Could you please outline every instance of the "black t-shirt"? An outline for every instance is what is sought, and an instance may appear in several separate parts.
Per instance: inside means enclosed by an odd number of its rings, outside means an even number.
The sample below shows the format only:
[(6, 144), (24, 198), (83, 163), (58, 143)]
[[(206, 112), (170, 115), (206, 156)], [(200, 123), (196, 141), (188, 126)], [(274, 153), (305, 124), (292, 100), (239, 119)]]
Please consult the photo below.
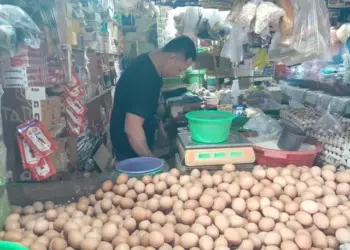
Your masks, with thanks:
[(158, 107), (158, 103), (161, 89), (163, 82), (150, 58), (148, 54), (143, 54), (136, 58), (136, 59), (123, 73), (116, 86), (114, 98), (114, 105), (110, 125), (111, 140), (115, 151), (120, 157), (118, 158), (127, 158), (138, 157), (130, 145), (124, 128), (125, 124), (126, 113), (130, 113), (138, 116), (144, 118), (144, 124), (143, 126), (148, 146), (152, 149), (154, 142), (154, 137), (158, 122), (156, 118), (156, 114)]

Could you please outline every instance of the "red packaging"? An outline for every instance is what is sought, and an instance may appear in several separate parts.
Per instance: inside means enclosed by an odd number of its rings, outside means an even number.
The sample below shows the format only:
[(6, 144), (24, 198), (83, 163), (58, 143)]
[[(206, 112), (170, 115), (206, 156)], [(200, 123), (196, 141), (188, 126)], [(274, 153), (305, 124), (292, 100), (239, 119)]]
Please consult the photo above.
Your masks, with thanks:
[(87, 107), (78, 99), (74, 99), (68, 96), (65, 101), (66, 109), (67, 107), (69, 108), (77, 115), (82, 117), (85, 116), (85, 115), (87, 111)]
[(35, 153), (39, 158), (47, 157), (49, 155), (57, 149), (57, 147), (53, 140), (46, 129), (41, 122), (35, 119), (32, 119), (23, 123), (17, 127), (17, 130), (22, 136), (30, 146)]
[(32, 173), (32, 178), (36, 180), (37, 181), (41, 181), (46, 179), (56, 174), (56, 170), (52, 162), (47, 158), (42, 158), (37, 166), (34, 166), (34, 167), (30, 169), (31, 175)]
[(82, 134), (84, 130), (83, 126), (78, 126), (74, 124), (69, 120), (71, 119), (67, 119), (67, 126), (69, 130), (70, 134), (71, 135), (78, 136)]
[(82, 86), (77, 85), (76, 87), (72, 88), (72, 89), (66, 86), (64, 86), (64, 89), (67, 95), (73, 98), (79, 98), (83, 96), (84, 96), (84, 90), (80, 87)]
[(79, 85), (80, 86), (82, 85), (80, 79), (76, 73), (74, 72), (72, 72), (72, 81), (67, 84), (68, 87), (72, 89), (73, 88), (74, 88)]
[(23, 169), (30, 169), (35, 166), (37, 166), (40, 160), (40, 158), (36, 156), (34, 152), (31, 148), (29, 144), (26, 142), (22, 136), (17, 135), (17, 140), (19, 147), (22, 161)]
[(74, 124), (78, 126), (82, 126), (84, 125), (86, 121), (85, 117), (78, 116), (68, 107), (66, 107), (67, 118)]

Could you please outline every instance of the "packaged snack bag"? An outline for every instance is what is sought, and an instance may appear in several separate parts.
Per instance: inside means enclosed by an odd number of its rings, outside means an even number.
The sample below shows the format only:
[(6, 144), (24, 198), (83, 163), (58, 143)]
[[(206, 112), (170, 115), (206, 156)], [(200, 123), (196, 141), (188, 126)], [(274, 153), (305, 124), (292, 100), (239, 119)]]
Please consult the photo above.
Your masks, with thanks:
[(41, 158), (39, 164), (38, 164), (30, 169), (31, 175), (32, 173), (32, 178), (36, 180), (37, 181), (42, 181), (56, 174), (56, 170), (52, 162), (47, 158)]
[(23, 169), (30, 169), (35, 166), (37, 166), (40, 160), (40, 158), (39, 157), (35, 155), (34, 151), (32, 150), (30, 146), (22, 136), (18, 135), (17, 136), (17, 140), (19, 147), (22, 161)]
[(57, 149), (56, 145), (52, 138), (49, 134), (48, 132), (41, 122), (35, 119), (33, 119), (23, 123), (17, 127), (17, 130), (30, 146), (35, 153), (39, 158), (47, 157), (49, 155)]

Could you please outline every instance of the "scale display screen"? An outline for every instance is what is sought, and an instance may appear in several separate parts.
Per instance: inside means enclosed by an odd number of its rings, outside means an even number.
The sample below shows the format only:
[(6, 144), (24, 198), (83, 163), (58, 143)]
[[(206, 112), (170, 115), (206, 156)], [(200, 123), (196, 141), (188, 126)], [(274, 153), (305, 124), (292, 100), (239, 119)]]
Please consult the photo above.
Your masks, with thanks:
[(244, 154), (243, 152), (235, 151), (231, 152), (201, 152), (195, 153), (195, 159), (198, 160), (202, 160), (213, 159), (211, 160), (220, 159), (231, 159), (240, 158), (244, 156)]

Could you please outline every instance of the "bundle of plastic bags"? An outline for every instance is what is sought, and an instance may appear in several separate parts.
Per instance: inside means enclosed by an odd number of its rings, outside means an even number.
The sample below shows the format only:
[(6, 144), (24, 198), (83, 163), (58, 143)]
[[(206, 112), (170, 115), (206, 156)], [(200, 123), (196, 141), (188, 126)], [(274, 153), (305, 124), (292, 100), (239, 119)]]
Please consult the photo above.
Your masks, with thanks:
[(0, 53), (3, 55), (7, 55), (11, 56), (15, 55), (17, 48), (23, 45), (29, 46), (34, 49), (38, 49), (40, 46), (40, 35), (41, 31), (28, 14), (20, 8), (16, 6), (10, 5), (0, 5), (0, 38), (2, 42), (0, 44)]
[(204, 9), (200, 7), (187, 7), (184, 17), (184, 34), (190, 37), (197, 37), (202, 39), (219, 40), (225, 38), (230, 34), (231, 27), (230, 23), (225, 20), (229, 12), (221, 11), (214, 9)]
[(280, 31), (275, 34), (272, 40), (269, 52), (270, 59), (273, 61), (281, 62), (287, 65), (293, 65), (303, 62), (317, 59), (327, 61), (331, 61), (331, 45), (330, 26), (327, 7), (325, 1), (321, 0), (306, 1), (302, 0), (283, 0), (284, 4), (282, 7), (285, 8), (285, 13), (280, 27)]

